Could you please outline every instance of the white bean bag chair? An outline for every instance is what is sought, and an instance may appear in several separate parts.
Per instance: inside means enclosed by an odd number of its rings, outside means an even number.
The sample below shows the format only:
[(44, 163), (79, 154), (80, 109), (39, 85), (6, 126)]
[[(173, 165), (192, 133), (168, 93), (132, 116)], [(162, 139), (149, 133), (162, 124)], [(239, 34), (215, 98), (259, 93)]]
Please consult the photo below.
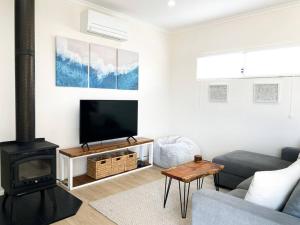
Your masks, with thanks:
[(154, 164), (163, 168), (168, 168), (172, 167), (191, 161), (193, 161), (194, 157), (194, 155), (201, 154), (201, 152), (198, 146), (191, 140), (185, 137), (175, 136), (168, 136), (170, 137), (166, 137), (160, 138), (155, 141), (154, 148)]

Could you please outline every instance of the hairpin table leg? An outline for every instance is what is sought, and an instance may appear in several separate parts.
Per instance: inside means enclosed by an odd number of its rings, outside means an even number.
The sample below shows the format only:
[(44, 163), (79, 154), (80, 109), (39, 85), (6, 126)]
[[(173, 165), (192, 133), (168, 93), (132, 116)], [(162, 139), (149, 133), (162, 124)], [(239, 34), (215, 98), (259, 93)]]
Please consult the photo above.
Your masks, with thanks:
[(163, 204), (164, 208), (165, 208), (167, 201), (168, 197), (171, 184), (172, 180), (172, 178), (169, 178), (169, 182), (167, 182), (168, 178), (166, 175), (165, 180), (165, 185), (164, 200), (164, 206)]
[(216, 191), (219, 191), (219, 173), (215, 174), (214, 175), (214, 181), (216, 189)]
[(187, 214), (188, 205), (189, 195), (190, 187), (190, 183), (184, 183), (183, 194), (183, 200), (182, 197), (181, 185), (180, 181), (178, 181), (179, 183), (179, 191), (180, 199), (180, 203), (182, 218), (186, 218)]

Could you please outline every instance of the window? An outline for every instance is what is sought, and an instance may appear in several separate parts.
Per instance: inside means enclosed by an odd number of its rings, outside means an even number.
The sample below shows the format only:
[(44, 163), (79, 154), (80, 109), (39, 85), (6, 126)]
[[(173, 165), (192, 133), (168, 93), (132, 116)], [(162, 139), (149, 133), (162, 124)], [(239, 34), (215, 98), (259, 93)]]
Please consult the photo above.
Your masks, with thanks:
[(295, 76), (300, 75), (300, 65), (299, 61), (300, 55), (300, 47), (292, 47), (288, 48), (272, 49), (239, 53), (234, 53), (202, 57), (197, 59), (197, 78), (200, 79), (235, 78), (268, 77)]
[(245, 70), (245, 76), (253, 76), (257, 77), (262, 76), (266, 77), (283, 76), (291, 76), (300, 75), (300, 65), (299, 61), (300, 57), (300, 47), (295, 47), (293, 48), (287, 48), (268, 50), (257, 51), (253, 52), (249, 52), (245, 54), (245, 58), (246, 63)]
[(239, 78), (241, 75), (241, 69), (243, 68), (244, 58), (243, 53), (233, 53), (231, 54), (227, 54), (211, 56), (198, 58), (197, 63), (197, 70), (198, 78), (201, 79), (212, 79), (224, 77), (227, 78)]

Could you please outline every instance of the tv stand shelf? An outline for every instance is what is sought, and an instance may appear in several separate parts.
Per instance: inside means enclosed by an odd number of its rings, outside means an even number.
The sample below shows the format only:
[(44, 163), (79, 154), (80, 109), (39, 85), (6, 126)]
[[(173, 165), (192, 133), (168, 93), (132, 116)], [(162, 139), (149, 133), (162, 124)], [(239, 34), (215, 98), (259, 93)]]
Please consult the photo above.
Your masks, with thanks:
[[(142, 167), (129, 171), (115, 175), (111, 176), (98, 180), (96, 180), (90, 177), (86, 174), (74, 177), (73, 180), (73, 188), (76, 189), (78, 187), (80, 187), (87, 184), (92, 184), (96, 182), (106, 180), (104, 179), (114, 178), (118, 176), (122, 176), (122, 175), (141, 170), (141, 169), (151, 167), (152, 165), (148, 163), (148, 164)], [(66, 185), (68, 184), (68, 180), (66, 178), (63, 182), (64, 185)]]
[[(59, 152), (60, 174), (60, 178), (62, 181), (61, 185), (69, 190), (75, 189), (96, 183), (116, 177), (141, 170), (152, 166), (153, 162), (153, 146), (154, 140), (146, 138), (136, 138), (137, 141), (131, 141), (123, 140), (108, 142), (101, 144), (95, 145), (91, 145), (88, 150), (80, 147), (65, 149), (61, 149)], [(135, 148), (140, 148), (138, 153), (140, 160), (144, 162), (144, 165), (134, 170), (129, 171), (119, 174), (97, 180), (91, 178), (85, 174), (77, 176), (74, 176), (74, 162), (75, 160), (99, 155), (110, 152), (119, 151), (126, 149), (132, 149)], [(147, 156), (144, 155), (144, 148), (148, 149), (147, 150)], [(65, 177), (65, 172), (67, 169), (67, 177)], [(145, 161), (145, 157), (148, 159)]]

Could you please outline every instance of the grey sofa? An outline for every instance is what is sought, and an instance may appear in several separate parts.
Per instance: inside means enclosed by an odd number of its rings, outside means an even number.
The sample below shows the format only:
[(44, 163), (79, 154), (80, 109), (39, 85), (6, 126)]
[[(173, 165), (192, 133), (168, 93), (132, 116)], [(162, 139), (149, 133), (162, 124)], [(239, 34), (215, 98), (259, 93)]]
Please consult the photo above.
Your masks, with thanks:
[[(227, 194), (210, 190), (202, 190), (193, 194), (192, 201), (192, 225), (300, 225), (300, 180), (293, 191), (284, 208), (280, 211), (273, 210), (245, 201), (244, 198), (251, 183), (253, 177), (249, 177), (249, 178), (240, 183), (236, 188)], [(282, 168), (286, 162), (287, 166), (297, 159), (300, 149), (286, 148), (282, 150), (282, 158), (284, 162), (280, 163), (278, 167)], [(255, 169), (262, 170), (262, 167), (254, 168), (257, 166), (253, 160), (259, 155), (254, 154), (254, 158), (249, 157), (252, 154), (246, 154), (251, 162), (249, 162), (244, 159), (245, 165), (252, 165), (248, 171), (246, 166), (240, 171), (237, 172), (246, 176), (256, 172)], [(230, 169), (226, 170), (225, 173), (235, 172), (227, 161), (225, 167), (229, 165)], [(270, 163), (268, 163), (267, 167), (276, 168)], [(262, 159), (266, 160), (269, 157), (264, 157), (264, 155), (260, 155)], [(239, 158), (242, 152), (238, 152)], [(276, 160), (272, 157), (271, 161)], [(230, 183), (223, 180), (226, 184)]]
[(255, 171), (268, 171), (282, 169), (287, 167), (296, 160), (300, 152), (300, 149), (294, 148), (283, 148), (281, 154), (281, 158), (266, 155), (252, 152), (244, 151), (234, 151), (214, 158), (213, 161), (214, 162), (225, 166), (224, 170), (220, 173), (218, 186), (223, 187), (230, 189), (235, 189), (237, 185), (246, 179), (254, 175)]
[[(246, 190), (244, 191), (239, 190), (234, 193), (225, 194), (223, 193), (210, 190), (202, 190), (193, 194), (192, 201), (192, 225), (300, 225), (300, 218), (293, 216), (283, 212), (276, 211), (256, 205), (252, 203), (246, 201), (240, 198), (245, 194)], [(300, 204), (299, 200), (300, 198), (300, 194), (298, 191), (298, 204)], [(300, 185), (298, 182), (297, 188), (300, 189)]]

